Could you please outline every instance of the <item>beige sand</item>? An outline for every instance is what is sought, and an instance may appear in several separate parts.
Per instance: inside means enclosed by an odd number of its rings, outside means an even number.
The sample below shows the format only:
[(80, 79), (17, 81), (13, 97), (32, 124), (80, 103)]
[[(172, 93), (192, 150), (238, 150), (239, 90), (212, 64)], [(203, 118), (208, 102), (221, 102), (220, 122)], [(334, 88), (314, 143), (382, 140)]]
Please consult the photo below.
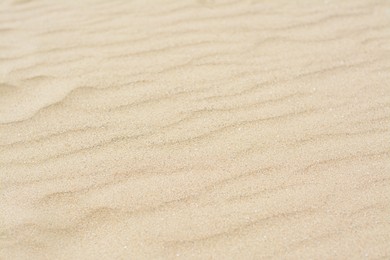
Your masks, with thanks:
[(0, 4), (0, 216), (1, 220), (0, 259), (248, 259), (272, 258), (305, 259), (390, 258), (390, 1), (304, 1), (143, 1), (17, 1), (3, 0)]

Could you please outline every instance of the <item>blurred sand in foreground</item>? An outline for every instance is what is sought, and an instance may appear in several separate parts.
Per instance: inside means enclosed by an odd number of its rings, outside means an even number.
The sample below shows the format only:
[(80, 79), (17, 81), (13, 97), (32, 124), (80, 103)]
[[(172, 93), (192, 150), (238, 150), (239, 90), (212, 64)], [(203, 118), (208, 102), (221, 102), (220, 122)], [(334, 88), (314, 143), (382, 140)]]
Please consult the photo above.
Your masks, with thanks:
[(293, 259), (390, 259), (390, 1), (310, 1), (306, 0), (288, 1), (154, 1), (150, 0), (120, 1), (20, 1), (2, 0), (0, 6), (0, 259)]

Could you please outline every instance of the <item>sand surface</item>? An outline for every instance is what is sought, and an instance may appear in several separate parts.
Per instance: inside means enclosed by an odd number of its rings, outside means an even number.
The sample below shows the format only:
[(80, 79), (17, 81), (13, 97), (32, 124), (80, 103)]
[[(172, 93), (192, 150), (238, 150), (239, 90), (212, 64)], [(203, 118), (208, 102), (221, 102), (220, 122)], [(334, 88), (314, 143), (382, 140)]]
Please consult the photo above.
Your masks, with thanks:
[(88, 1), (2, 0), (0, 8), (0, 259), (362, 259), (390, 259), (390, 1), (349, 0), (341, 1), (278, 0), (274, 1), (151, 1)]

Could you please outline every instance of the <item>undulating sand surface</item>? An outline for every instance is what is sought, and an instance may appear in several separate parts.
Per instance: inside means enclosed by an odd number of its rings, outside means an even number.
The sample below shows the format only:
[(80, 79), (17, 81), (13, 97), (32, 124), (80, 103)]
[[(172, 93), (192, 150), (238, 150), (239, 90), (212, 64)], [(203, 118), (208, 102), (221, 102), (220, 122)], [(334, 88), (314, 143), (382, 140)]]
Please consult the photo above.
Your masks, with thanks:
[(158, 0), (108, 1), (2, 0), (0, 7), (0, 259), (362, 259), (390, 259), (390, 0), (311, 1), (307, 0), (245, 1), (166, 1)]

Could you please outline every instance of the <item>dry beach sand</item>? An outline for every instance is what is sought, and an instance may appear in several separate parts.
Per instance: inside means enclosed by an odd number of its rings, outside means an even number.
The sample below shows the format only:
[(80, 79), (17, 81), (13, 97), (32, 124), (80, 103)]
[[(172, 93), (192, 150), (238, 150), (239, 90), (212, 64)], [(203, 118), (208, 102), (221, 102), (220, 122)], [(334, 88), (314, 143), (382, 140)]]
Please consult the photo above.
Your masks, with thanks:
[(157, 0), (107, 1), (1, 0), (0, 9), (0, 259), (362, 259), (390, 259), (390, 0), (314, 1), (305, 0), (247, 1), (167, 1)]

